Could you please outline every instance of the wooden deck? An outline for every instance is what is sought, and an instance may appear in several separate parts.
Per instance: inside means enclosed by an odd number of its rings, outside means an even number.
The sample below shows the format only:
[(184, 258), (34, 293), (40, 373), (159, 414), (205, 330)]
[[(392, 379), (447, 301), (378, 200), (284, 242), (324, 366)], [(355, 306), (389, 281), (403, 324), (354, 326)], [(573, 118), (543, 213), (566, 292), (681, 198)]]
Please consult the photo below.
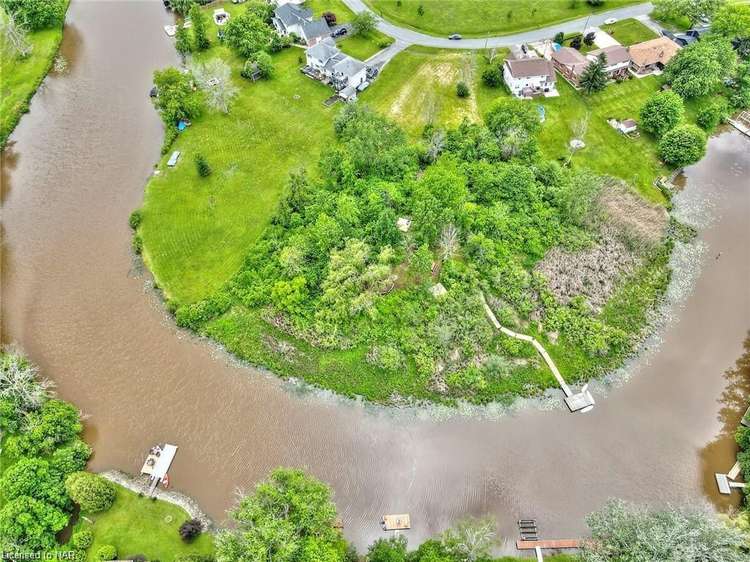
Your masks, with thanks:
[(396, 514), (394, 515), (384, 515), (381, 522), (384, 530), (388, 531), (405, 530), (410, 529), (410, 518), (409, 514)]
[(538, 540), (534, 541), (516, 540), (516, 548), (519, 550), (533, 550), (537, 548), (544, 549), (575, 549), (580, 548), (583, 541), (580, 539), (554, 539), (550, 540)]

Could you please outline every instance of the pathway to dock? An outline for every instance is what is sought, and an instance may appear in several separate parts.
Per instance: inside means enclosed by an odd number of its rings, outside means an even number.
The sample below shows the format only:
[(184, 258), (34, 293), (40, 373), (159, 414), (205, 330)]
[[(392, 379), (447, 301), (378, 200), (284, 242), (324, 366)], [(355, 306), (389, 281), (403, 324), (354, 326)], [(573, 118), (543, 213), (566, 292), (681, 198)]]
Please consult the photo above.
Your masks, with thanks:
[(493, 326), (504, 334), (517, 339), (531, 343), (542, 357), (552, 372), (561, 388), (567, 397), (571, 397), (573, 393), (544, 347), (534, 338), (528, 335), (518, 333), (504, 327), (499, 323), (487, 302), (483, 292), (480, 292), (485, 312)]

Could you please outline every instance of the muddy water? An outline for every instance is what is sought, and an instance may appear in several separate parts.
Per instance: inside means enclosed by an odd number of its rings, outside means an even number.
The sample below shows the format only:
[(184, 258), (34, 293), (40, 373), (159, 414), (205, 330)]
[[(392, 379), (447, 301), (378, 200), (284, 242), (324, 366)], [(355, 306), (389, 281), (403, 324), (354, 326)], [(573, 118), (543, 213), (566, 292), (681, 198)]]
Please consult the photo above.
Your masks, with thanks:
[(410, 512), (415, 526), (408, 536), (413, 543), (441, 530), (461, 515), (490, 513), (499, 518), (502, 534), (513, 539), (513, 521), (520, 516), (536, 516), (546, 537), (576, 535), (585, 531), (583, 516), (611, 496), (660, 503), (715, 495), (710, 473), (731, 467), (733, 454), (730, 433), (747, 390), (747, 338), (750, 325), (750, 140), (732, 131), (711, 140), (707, 159), (688, 170), (684, 196), (692, 207), (706, 206), (715, 218), (701, 233), (703, 269), (690, 296), (675, 311), (675, 320), (662, 334), (660, 347), (636, 368), (630, 382), (614, 390), (589, 415), (528, 411), (499, 420), (404, 415), (297, 391), (264, 374), (237, 365), (212, 346), (175, 329), (129, 253), (128, 213), (140, 204), (144, 182), (157, 155), (162, 131), (147, 96), (152, 70), (176, 62), (172, 47), (160, 27), (169, 20), (158, 2), (72, 2), (62, 50), (70, 64), (67, 74), (50, 77), (15, 133), (3, 161), (2, 340), (17, 343), (56, 381), (60, 395), (77, 403), (88, 416), (87, 436), (96, 450), (92, 468), (138, 470), (144, 451), (155, 442), (169, 441), (181, 445), (170, 479), (176, 487), (193, 495), (220, 521), (238, 486), (248, 488), (275, 465), (303, 466), (333, 485), (348, 537), (362, 545), (381, 535), (377, 522), (384, 512)]

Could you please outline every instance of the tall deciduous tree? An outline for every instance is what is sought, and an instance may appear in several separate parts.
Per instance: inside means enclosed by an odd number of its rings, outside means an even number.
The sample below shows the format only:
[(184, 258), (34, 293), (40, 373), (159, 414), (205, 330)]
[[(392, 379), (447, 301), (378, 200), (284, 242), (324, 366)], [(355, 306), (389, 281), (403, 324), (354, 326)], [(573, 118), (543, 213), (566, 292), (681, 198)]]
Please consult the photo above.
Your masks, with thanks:
[(227, 43), (239, 53), (242, 57), (249, 58), (257, 51), (265, 50), (269, 46), (273, 33), (272, 28), (252, 10), (247, 9), (238, 16), (232, 18), (225, 27), (225, 39)]
[(368, 11), (364, 11), (356, 14), (352, 21), (352, 25), (355, 32), (364, 34), (373, 31), (377, 22), (373, 13)]
[(221, 59), (214, 58), (205, 63), (191, 63), (190, 68), (193, 78), (200, 89), (204, 91), (206, 101), (209, 107), (223, 112), (228, 114), (231, 103), (234, 98), (238, 94), (239, 90), (233, 83), (231, 77), (231, 70), (228, 64)]
[(743, 550), (745, 541), (740, 530), (728, 527), (707, 510), (692, 508), (669, 508), (658, 511), (632, 505), (619, 500), (611, 500), (599, 511), (592, 514), (587, 518), (593, 540), (585, 544), (582, 555), (585, 562), (607, 562), (615, 560), (626, 562), (654, 562), (669, 561), (692, 562), (739, 562), (747, 559)]
[(347, 548), (341, 533), (334, 528), (336, 509), (331, 499), (331, 492), (327, 485), (305, 474), (300, 470), (280, 468), (275, 470), (268, 479), (258, 484), (253, 493), (242, 498), (230, 515), (237, 528), (222, 531), (216, 538), (216, 557), (218, 562), (254, 562), (260, 560), (271, 560), (275, 562), (305, 562), (312, 560), (323, 562), (340, 562), (344, 560)]
[(194, 91), (192, 85), (192, 77), (188, 74), (183, 73), (175, 68), (168, 68), (154, 73), (154, 80), (158, 94), (154, 100), (154, 104), (166, 125), (171, 128), (181, 119), (191, 119), (200, 115), (204, 102), (202, 93)]
[(736, 65), (737, 58), (729, 40), (724, 38), (714, 38), (700, 41), (681, 49), (667, 65), (665, 71), (665, 77), (675, 91), (684, 98), (691, 98), (710, 94), (716, 91), (721, 85), (724, 78), (732, 74)]
[(724, 0), (654, 0), (654, 10), (659, 17), (663, 18), (676, 20), (685, 17), (689, 20), (690, 25), (695, 25), (703, 16), (712, 17), (718, 8), (724, 4)]
[(682, 98), (674, 92), (670, 91), (663, 91), (654, 94), (645, 102), (640, 111), (640, 124), (643, 129), (657, 137), (661, 137), (668, 131), (676, 126), (682, 119), (684, 112), (684, 104)]
[(443, 534), (442, 542), (447, 552), (453, 555), (454, 559), (461, 562), (472, 562), (489, 557), (491, 550), (496, 542), (496, 523), (491, 517), (482, 519), (467, 519), (459, 522), (455, 527), (450, 529)]
[(0, 6), (8, 13), (14, 16), (16, 23), (29, 31), (33, 31), (53, 27), (61, 22), (65, 14), (66, 4), (64, 0), (0, 0)]
[(21, 496), (16, 499), (6, 502), (0, 511), (0, 551), (9, 552), (20, 552), (21, 550), (36, 551), (51, 549), (56, 545), (55, 535), (64, 528), (68, 521), (68, 516), (61, 510), (51, 505), (28, 496)]
[(197, 5), (195, 0), (169, 0), (169, 5), (173, 11), (183, 16), (185, 16), (189, 13), (193, 6)]
[(28, 40), (26, 32), (23, 27), (17, 24), (16, 19), (14, 15), (6, 12), (0, 8), (0, 39), (11, 52), (16, 54), (19, 58), (25, 58), (32, 52), (33, 46)]

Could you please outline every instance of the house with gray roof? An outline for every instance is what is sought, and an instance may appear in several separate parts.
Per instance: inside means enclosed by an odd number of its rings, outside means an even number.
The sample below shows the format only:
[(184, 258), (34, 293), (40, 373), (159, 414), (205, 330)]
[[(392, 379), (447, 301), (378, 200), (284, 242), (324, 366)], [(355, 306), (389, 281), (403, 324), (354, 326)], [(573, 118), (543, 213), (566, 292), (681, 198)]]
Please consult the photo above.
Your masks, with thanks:
[(307, 65), (305, 69), (306, 73), (328, 83), (346, 100), (356, 99), (356, 92), (367, 82), (367, 68), (365, 63), (345, 54), (338, 49), (334, 40), (329, 37), (322, 40), (306, 50), (306, 59)]
[(506, 84), (513, 95), (518, 98), (527, 99), (541, 95), (548, 97), (554, 97), (558, 95), (556, 88), (556, 76), (552, 63), (544, 58), (527, 58), (523, 59), (505, 59), (503, 67), (503, 76)]
[(592, 50), (586, 55), (590, 61), (594, 61), (603, 54), (605, 59), (604, 71), (610, 79), (615, 79), (627, 77), (631, 59), (628, 49), (621, 45), (613, 45), (600, 49)]
[(274, 15), (272, 19), (273, 24), (279, 34), (283, 36), (294, 34), (300, 38), (305, 45), (313, 45), (325, 38), (330, 36), (330, 30), (326, 21), (322, 18), (314, 20), (312, 11), (304, 7), (291, 3), (287, 3), (277, 6), (274, 10)]

